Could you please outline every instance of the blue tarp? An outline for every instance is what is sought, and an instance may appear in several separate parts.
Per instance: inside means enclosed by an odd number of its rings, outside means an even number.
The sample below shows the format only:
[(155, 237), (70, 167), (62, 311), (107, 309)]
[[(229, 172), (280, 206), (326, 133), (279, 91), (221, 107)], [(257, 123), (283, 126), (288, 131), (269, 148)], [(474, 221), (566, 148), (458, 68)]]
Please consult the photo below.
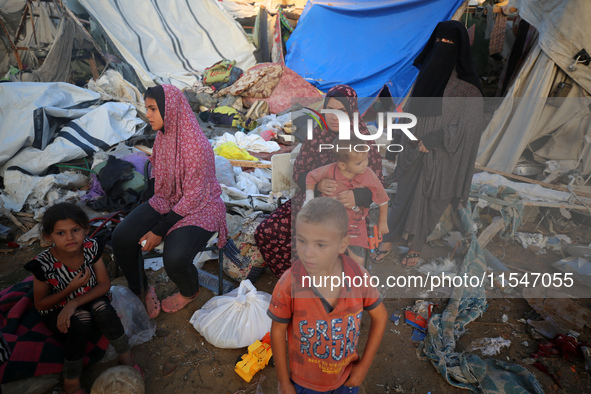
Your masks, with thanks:
[[(319, 89), (325, 92), (333, 86), (342, 83), (352, 86), (357, 92), (359, 97), (377, 97), (385, 84), (388, 88), (392, 97), (406, 97), (419, 71), (411, 64), (423, 48), (438, 22), (450, 19), (464, 0), (401, 0), (379, 1), (330, 1), (309, 0), (296, 28), (287, 43), (286, 65)], [(371, 103), (367, 100), (360, 102), (360, 110), (363, 114)]]

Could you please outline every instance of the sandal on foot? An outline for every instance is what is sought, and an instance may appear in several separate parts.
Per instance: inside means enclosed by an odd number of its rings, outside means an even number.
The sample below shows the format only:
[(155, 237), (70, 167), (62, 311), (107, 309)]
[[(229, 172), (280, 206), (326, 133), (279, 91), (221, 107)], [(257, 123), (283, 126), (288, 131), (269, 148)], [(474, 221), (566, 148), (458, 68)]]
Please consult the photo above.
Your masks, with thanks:
[(162, 301), (162, 310), (168, 313), (173, 313), (177, 312), (183, 308), (198, 297), (199, 291), (191, 298), (187, 298), (181, 295), (179, 291), (171, 296), (168, 297)]
[(401, 264), (406, 267), (411, 267), (416, 266), (419, 261), (418, 259), (416, 264), (409, 265), (408, 262), (409, 259), (420, 258), (420, 253), (415, 252), (413, 253), (407, 253), (402, 260)]
[[(387, 256), (393, 251), (391, 250), (383, 250), (377, 249), (376, 254), (376, 256), (371, 258), (374, 263), (378, 263), (378, 264), (383, 262), (386, 256)], [(377, 259), (381, 256), (384, 256), (380, 259)]]
[(161, 308), (161, 304), (157, 297), (154, 286), (149, 286), (148, 290), (145, 296), (145, 306), (149, 319), (155, 319), (159, 315)]
[(132, 366), (135, 370), (139, 372), (142, 378), (145, 379), (145, 376), (143, 371), (139, 366), (135, 360), (135, 359), (132, 353), (131, 357), (134, 363), (134, 365)]

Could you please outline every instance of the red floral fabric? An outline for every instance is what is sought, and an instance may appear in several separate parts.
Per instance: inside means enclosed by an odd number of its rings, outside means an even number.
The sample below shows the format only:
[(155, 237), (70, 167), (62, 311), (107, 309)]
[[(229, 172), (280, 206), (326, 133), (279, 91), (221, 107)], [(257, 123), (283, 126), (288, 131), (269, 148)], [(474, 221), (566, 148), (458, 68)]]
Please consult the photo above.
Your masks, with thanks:
[(215, 176), (215, 168), (214, 153), (210, 143), (203, 133), (187, 100), (179, 89), (171, 85), (163, 85), (165, 95), (164, 132), (158, 131), (154, 145), (151, 160), (153, 167), (152, 175), (155, 179), (155, 194), (149, 201), (150, 205), (162, 215), (172, 211), (184, 217), (172, 227), (168, 233), (178, 228), (186, 226), (198, 226), (208, 231), (219, 232), (218, 246), (223, 247), (226, 241), (227, 231), (225, 216), (226, 212), (225, 205), (221, 198), (221, 188)]

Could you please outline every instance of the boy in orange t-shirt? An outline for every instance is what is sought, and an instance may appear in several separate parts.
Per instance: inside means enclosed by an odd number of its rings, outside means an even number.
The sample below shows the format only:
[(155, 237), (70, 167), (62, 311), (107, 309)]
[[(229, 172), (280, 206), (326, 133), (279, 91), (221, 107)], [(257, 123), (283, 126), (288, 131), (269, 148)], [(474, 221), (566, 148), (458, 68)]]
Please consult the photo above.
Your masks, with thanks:
[[(370, 277), (365, 269), (343, 254), (348, 248), (348, 215), (342, 204), (330, 198), (318, 198), (309, 202), (298, 214), (296, 228), (296, 247), (299, 258), (281, 277), (274, 290), (268, 314), (273, 320), (271, 331), (271, 344), (274, 355), (280, 393), (356, 393), (367, 373), (380, 344), (386, 325), (387, 313), (378, 290), (369, 285)], [(371, 319), (367, 343), (361, 358), (356, 350), (361, 331), (360, 324), (364, 309), (368, 311)], [(287, 352), (285, 343), (286, 333), (287, 337)]]

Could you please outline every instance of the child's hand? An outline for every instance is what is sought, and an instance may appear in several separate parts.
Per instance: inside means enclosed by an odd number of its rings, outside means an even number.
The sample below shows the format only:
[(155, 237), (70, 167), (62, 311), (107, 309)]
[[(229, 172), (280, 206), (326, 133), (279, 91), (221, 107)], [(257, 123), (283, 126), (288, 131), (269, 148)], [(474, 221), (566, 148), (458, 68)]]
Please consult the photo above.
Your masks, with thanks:
[(296, 390), (294, 386), (291, 382), (292, 381), (289, 381), (282, 384), (280, 381), (278, 384), (278, 393), (281, 394), (297, 394)]
[(75, 313), (76, 309), (76, 305), (70, 301), (64, 306), (57, 319), (57, 327), (61, 333), (67, 333), (70, 326), (70, 320), (71, 316)]
[(363, 368), (358, 361), (353, 363), (352, 362), (352, 366), (350, 374), (348, 378), (343, 385), (349, 387), (360, 387), (363, 382), (367, 373), (367, 369)]
[(80, 273), (73, 278), (68, 287), (70, 288), (71, 292), (72, 292), (81, 287), (86, 286), (90, 278), (90, 270), (87, 266), (85, 269), (80, 271)]
[(386, 221), (382, 222), (379, 222), (378, 225), (378, 232), (379, 232), (381, 236), (385, 235), (389, 233), (389, 229)]
[(333, 197), (335, 194), (337, 189), (338, 183), (334, 180), (326, 178), (324, 179), (323, 179), (317, 184), (316, 188), (319, 192), (328, 197)]

